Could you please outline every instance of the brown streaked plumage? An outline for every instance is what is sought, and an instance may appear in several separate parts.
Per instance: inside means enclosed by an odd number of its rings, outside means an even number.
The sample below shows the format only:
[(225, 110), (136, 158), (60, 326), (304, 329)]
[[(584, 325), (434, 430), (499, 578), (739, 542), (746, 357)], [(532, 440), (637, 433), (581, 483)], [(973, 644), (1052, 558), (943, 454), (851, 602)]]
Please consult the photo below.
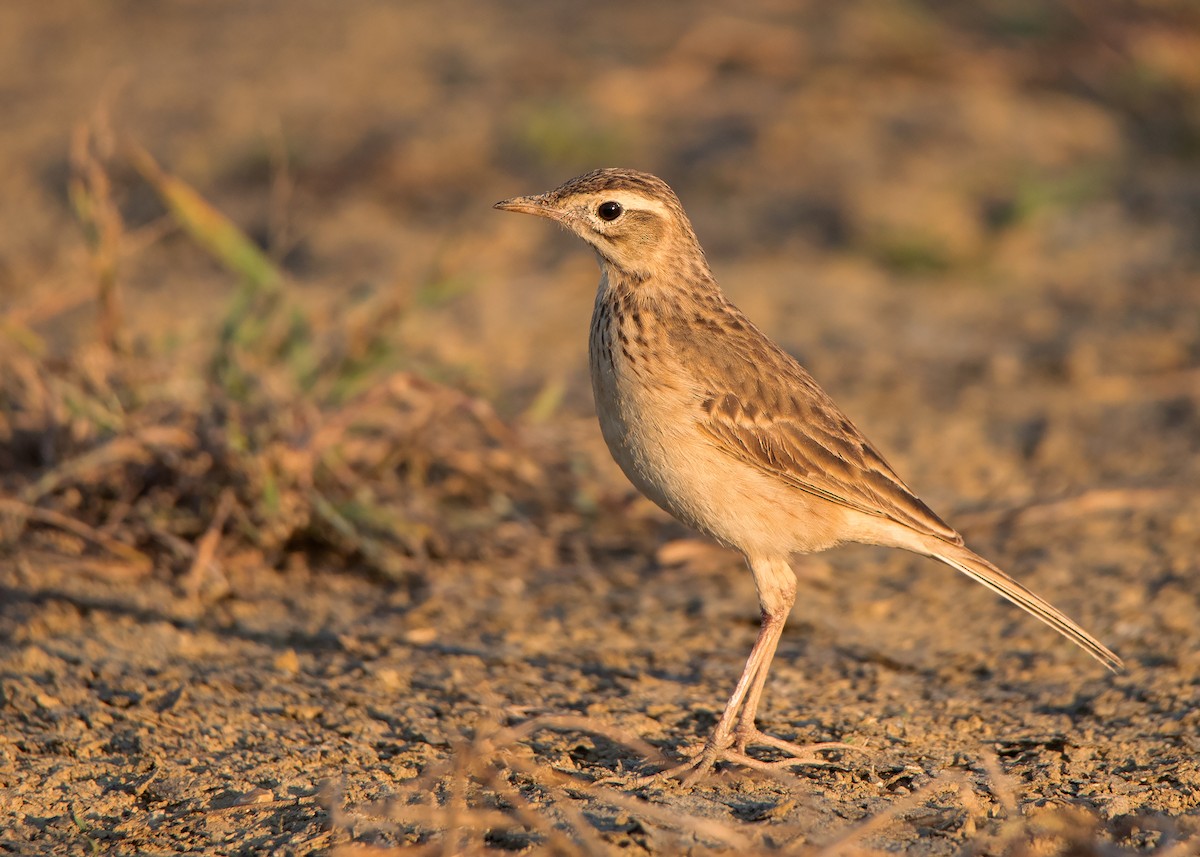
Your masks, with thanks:
[[(601, 430), (618, 465), (644, 494), (682, 521), (742, 552), (754, 576), (762, 612), (762, 627), (744, 671), (714, 731), (694, 759), (663, 773), (692, 783), (721, 759), (759, 768), (823, 763), (816, 751), (849, 748), (839, 743), (799, 746), (765, 735), (755, 727), (755, 716), (768, 670), (797, 590), (788, 557), (853, 542), (902, 548), (940, 560), (974, 579), (1053, 627), (1113, 670), (1122, 666), (1118, 657), (1061, 612), (964, 546), (962, 537), (923, 503), (798, 362), (763, 335), (720, 291), (677, 196), (660, 178), (632, 170), (602, 169), (581, 176), (544, 195), (507, 199), (495, 207), (550, 218), (583, 238), (596, 251), (602, 273), (590, 330), (590, 366)], [(770, 764), (746, 754), (750, 744), (764, 744), (793, 756)]]

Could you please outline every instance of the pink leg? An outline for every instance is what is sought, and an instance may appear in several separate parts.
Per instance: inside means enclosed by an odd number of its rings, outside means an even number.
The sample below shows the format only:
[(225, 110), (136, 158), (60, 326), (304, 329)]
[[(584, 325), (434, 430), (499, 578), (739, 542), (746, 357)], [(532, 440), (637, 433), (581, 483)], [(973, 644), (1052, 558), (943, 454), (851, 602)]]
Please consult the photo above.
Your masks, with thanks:
[(734, 724), (736, 718), (739, 730), (747, 715), (752, 725), (764, 683), (786, 621), (786, 614), (774, 615), (763, 613), (759, 633), (737, 685), (727, 704), (717, 725), (708, 740), (708, 744), (724, 749), (731, 745), (731, 736), (735, 733)]
[[(750, 563), (758, 590), (762, 616), (760, 631), (742, 674), (716, 726), (699, 753), (687, 762), (652, 776), (638, 779), (637, 784), (670, 777), (680, 777), (685, 785), (691, 785), (707, 773), (718, 761), (727, 760), (757, 769), (772, 770), (799, 764), (829, 764), (816, 751), (836, 749), (862, 749), (849, 745), (833, 742), (803, 746), (780, 740), (759, 731), (755, 725), (755, 718), (769, 669), (795, 598), (796, 580), (786, 561), (779, 559), (757, 561), (751, 558)], [(746, 746), (751, 743), (764, 744), (788, 753), (793, 757), (779, 762), (763, 762), (746, 754)]]
[(761, 668), (756, 673), (737, 720), (737, 725), (734, 730), (735, 746), (740, 752), (744, 752), (749, 737), (757, 731), (755, 726), (757, 710), (761, 700), (769, 668), (780, 640), (787, 616), (777, 617), (764, 614), (762, 618), (763, 630), (770, 624), (777, 624), (778, 630), (774, 632), (771, 639), (769, 651), (765, 652)]

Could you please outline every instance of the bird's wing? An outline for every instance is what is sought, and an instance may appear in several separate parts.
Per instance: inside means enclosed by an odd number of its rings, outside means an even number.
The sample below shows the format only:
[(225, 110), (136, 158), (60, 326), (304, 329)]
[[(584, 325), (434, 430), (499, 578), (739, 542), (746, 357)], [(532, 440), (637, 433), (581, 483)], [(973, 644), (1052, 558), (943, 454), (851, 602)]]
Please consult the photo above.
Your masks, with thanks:
[(963, 540), (905, 485), (893, 469), (796, 360), (774, 345), (733, 308), (722, 336), (728, 346), (718, 351), (689, 347), (678, 338), (688, 333), (676, 327), (671, 338), (693, 381), (698, 400), (695, 414), (698, 426), (722, 451), (789, 484), (798, 490), (866, 514), (886, 518), (956, 545)]

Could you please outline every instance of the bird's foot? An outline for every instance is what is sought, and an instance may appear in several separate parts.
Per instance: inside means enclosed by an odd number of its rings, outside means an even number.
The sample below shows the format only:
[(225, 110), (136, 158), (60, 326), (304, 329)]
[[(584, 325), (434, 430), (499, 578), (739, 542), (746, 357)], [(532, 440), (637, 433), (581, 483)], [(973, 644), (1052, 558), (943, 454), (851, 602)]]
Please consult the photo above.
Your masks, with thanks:
[[(740, 727), (731, 734), (714, 734), (687, 761), (663, 771), (636, 778), (627, 784), (638, 788), (673, 778), (681, 781), (684, 786), (691, 787), (712, 770), (718, 762), (727, 762), (757, 770), (773, 772), (797, 766), (828, 766), (836, 763), (820, 754), (832, 751), (849, 751), (865, 752), (865, 747), (839, 742), (825, 742), (803, 745), (785, 741), (766, 734), (755, 728)], [(764, 761), (748, 754), (747, 747), (754, 745), (766, 746), (787, 754), (786, 758), (770, 761)]]

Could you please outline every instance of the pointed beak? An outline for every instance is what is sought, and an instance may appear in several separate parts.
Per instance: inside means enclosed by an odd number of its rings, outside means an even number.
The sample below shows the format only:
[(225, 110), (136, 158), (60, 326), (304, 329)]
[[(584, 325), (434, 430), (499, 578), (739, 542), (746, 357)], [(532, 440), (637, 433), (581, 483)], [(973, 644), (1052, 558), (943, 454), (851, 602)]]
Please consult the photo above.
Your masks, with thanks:
[(564, 218), (563, 212), (552, 204), (546, 195), (515, 197), (495, 203), (494, 208), (502, 210), (530, 214), (562, 222)]

